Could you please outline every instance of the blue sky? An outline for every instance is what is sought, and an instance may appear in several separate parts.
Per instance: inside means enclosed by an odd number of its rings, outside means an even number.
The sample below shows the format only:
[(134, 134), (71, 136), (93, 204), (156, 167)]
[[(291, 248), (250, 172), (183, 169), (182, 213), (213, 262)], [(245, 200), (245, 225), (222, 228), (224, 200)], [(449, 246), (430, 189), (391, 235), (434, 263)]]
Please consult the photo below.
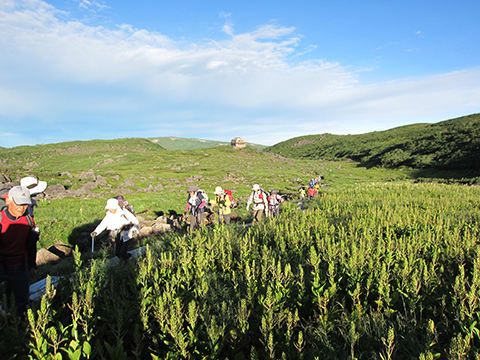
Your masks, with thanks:
[(239, 135), (249, 142), (271, 145), (296, 136), (321, 133), (354, 134), (385, 130), (407, 124), (426, 122), (431, 123), (480, 112), (480, 1), (476, 0), (308, 1), (183, 1), (168, 2), (149, 0), (126, 1), (74, 0), (0, 0), (0, 146), (9, 147), (80, 140), (138, 137), (171, 136), (227, 141)]

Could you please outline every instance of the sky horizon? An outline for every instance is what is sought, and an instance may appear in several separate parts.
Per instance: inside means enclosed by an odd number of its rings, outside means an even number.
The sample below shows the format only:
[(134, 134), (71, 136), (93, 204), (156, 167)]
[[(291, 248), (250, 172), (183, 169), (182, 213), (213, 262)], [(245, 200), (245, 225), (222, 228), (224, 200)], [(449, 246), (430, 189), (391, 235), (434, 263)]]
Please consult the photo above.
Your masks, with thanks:
[(361, 2), (337, 0), (291, 2), (283, 0), (262, 2), (247, 0), (242, 2), (210, 0), (200, 2), (180, 0), (167, 5), (153, 0), (128, 1), (124, 0), (0, 0), (0, 147), (11, 147), (81, 140), (171, 136), (230, 142), (233, 137), (241, 137), (253, 144), (272, 145), (297, 136), (326, 133), (339, 135), (369, 133), (417, 123), (434, 123), (480, 112), (480, 24), (477, 19), (480, 12), (479, 0), (459, 1), (435, 0), (391, 2), (368, 0)]

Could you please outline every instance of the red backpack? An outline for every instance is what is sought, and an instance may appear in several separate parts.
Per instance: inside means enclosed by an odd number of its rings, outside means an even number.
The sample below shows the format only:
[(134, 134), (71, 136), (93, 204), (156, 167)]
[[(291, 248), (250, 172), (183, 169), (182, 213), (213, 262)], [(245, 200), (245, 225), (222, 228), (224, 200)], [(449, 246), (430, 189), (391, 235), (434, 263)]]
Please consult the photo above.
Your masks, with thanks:
[(232, 192), (230, 190), (224, 189), (224, 191), (228, 196), (231, 203), (230, 207), (233, 208), (236, 206), (235, 200), (234, 199), (232, 195)]

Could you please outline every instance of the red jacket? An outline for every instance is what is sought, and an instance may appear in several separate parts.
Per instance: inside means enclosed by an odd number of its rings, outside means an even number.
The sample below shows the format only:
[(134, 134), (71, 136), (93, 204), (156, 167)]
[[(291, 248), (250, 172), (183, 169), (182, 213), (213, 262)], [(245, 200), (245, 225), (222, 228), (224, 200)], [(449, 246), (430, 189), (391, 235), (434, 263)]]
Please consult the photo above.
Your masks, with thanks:
[[(17, 219), (10, 214), (6, 208), (0, 214), (1, 215), (0, 230), (0, 266), (13, 267), (29, 263), (30, 267), (35, 265), (35, 259), (29, 259), (29, 254), (30, 252), (30, 257), (33, 257), (31, 248), (29, 252), (29, 247), (28, 241), (30, 233), (34, 224), (33, 219), (31, 219), (32, 223), (31, 226), (26, 215), (24, 215)], [(36, 252), (36, 242), (35, 244), (35, 254)]]

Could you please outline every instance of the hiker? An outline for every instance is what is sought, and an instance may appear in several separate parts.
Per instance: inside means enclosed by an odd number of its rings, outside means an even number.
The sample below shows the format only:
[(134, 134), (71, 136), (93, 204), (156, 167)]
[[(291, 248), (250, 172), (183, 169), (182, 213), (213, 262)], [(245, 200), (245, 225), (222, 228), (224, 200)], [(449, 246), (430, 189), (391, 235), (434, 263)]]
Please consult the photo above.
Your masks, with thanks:
[(129, 241), (138, 235), (138, 230), (139, 222), (135, 215), (128, 210), (121, 208), (117, 199), (112, 198), (107, 200), (107, 203), (105, 207), (108, 211), (103, 219), (91, 234), (92, 238), (93, 239), (105, 230), (109, 230), (112, 239), (115, 243), (115, 255), (122, 259), (126, 260), (130, 258), (131, 255), (127, 253), (129, 245)]
[(29, 292), (30, 280), (36, 276), (36, 246), (39, 236), (39, 231), (36, 227), (32, 217), (27, 214), (27, 207), (32, 204), (29, 190), (23, 186), (16, 186), (9, 190), (6, 202), (6, 207), (0, 213), (0, 283), (4, 282), (6, 285), (6, 291), (7, 299), (10, 299), (11, 293), (14, 293), (15, 302), (17, 309), (17, 316), (23, 314), (29, 304)]
[(264, 211), (267, 216), (268, 210), (267, 197), (265, 193), (258, 184), (254, 184), (252, 189), (253, 191), (248, 200), (246, 210), (249, 211), (249, 206), (253, 201), (253, 207), (252, 205), (253, 213), (253, 222), (262, 222), (262, 214)]
[(31, 203), (27, 209), (27, 213), (32, 217), (34, 217), (34, 208), (38, 206), (36, 200), (33, 198), (37, 195), (41, 193), (46, 189), (47, 185), (47, 181), (41, 181), (33, 177), (29, 176), (21, 179), (20, 184), (28, 189), (30, 194), (31, 199)]
[(277, 190), (273, 189), (272, 191), (271, 189), (271, 194), (267, 197), (269, 212), (269, 216), (274, 216), (274, 214), (277, 219), (279, 218), (279, 210), (280, 204), (285, 200), (278, 194)]
[(184, 214), (186, 215), (190, 210), (190, 227), (191, 231), (198, 229), (202, 226), (203, 222), (204, 215), (206, 203), (205, 197), (198, 187), (191, 185), (187, 188), (188, 195), (186, 208)]
[(304, 187), (301, 187), (299, 190), (300, 196), (300, 200), (304, 200), (306, 196), (306, 192)]
[(313, 186), (308, 188), (308, 196), (309, 200), (313, 199), (315, 195), (317, 192)]
[(209, 201), (213, 208), (214, 206), (218, 206), (218, 223), (222, 225), (223, 221), (226, 225), (230, 225), (231, 215), (231, 209), (232, 203), (229, 196), (222, 187), (218, 186), (214, 190), (215, 198)]

